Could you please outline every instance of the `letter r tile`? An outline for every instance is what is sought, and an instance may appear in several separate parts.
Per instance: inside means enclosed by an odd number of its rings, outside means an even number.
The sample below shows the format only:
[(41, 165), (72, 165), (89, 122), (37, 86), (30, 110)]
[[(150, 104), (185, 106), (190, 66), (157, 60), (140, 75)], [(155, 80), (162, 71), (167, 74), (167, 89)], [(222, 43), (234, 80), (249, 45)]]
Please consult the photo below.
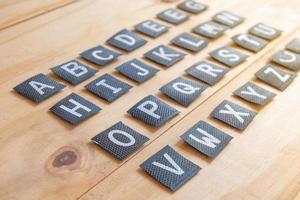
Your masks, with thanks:
[(226, 100), (225, 100), (215, 108), (211, 114), (211, 116), (231, 126), (240, 130), (245, 130), (248, 126), (252, 121), (256, 115), (257, 113), (241, 106)]
[(97, 113), (102, 109), (85, 99), (78, 95), (74, 93), (72, 93), (54, 105), (50, 110), (51, 111), (59, 117), (74, 125), (79, 123)]
[(152, 95), (149, 95), (140, 101), (127, 111), (129, 114), (145, 123), (155, 127), (159, 127), (161, 126), (174, 117), (178, 114), (179, 114), (179, 111), (160, 100)]
[(93, 143), (97, 144), (99, 146), (110, 153), (111, 154), (115, 157), (120, 160), (122, 160), (126, 158), (130, 155), (146, 142), (149, 140), (148, 138), (139, 133), (127, 126), (121, 122), (117, 123), (111, 127), (100, 133), (91, 139)]
[(167, 187), (173, 191), (177, 190), (186, 183), (194, 176), (199, 172), (201, 168), (197, 165), (182, 156), (169, 146), (165, 146), (165, 147), (153, 155), (141, 164), (140, 167), (147, 173), (162, 184)]

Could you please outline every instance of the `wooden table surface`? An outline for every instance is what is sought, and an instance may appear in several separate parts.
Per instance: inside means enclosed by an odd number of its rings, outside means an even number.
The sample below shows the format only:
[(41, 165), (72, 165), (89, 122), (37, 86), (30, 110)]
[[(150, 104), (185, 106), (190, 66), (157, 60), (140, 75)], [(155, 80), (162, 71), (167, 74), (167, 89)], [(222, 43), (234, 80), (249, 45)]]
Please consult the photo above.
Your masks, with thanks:
[[(300, 36), (299, 20), (300, 4), (299, 0), (201, 0), (209, 6), (208, 10), (199, 15), (192, 16), (190, 20), (178, 26), (172, 26), (169, 32), (157, 39), (147, 38), (148, 44), (133, 52), (123, 55), (114, 63), (101, 68), (89, 63), (87, 64), (99, 70), (95, 76), (76, 86), (72, 86), (53, 75), (49, 68), (76, 58), (80, 60), (79, 53), (91, 47), (104, 43), (113, 34), (124, 28), (132, 29), (135, 24), (147, 19), (153, 19), (158, 12), (170, 7), (175, 7), (178, 2), (168, 3), (157, 0), (26, 0), (1, 0), (0, 5), (0, 171), (0, 199), (56, 199), (105, 199), (151, 200), (156, 199), (201, 199), (212, 200), (217, 199), (234, 200), (247, 199), (251, 200), (274, 199), (300, 199), (300, 77), (296, 79), (283, 93), (253, 78), (255, 73), (269, 62), (271, 55), (292, 39)], [(178, 76), (186, 76), (184, 70), (202, 59), (210, 59), (207, 52), (225, 45), (234, 46), (229, 38), (238, 33), (243, 33), (259, 21), (285, 31), (280, 37), (269, 43), (265, 49), (258, 53), (252, 53), (239, 49), (251, 56), (246, 62), (233, 69), (216, 85), (207, 89), (200, 98), (187, 108), (182, 107), (160, 94), (158, 88)], [(224, 9), (245, 17), (246, 21), (232, 30), (228, 30), (224, 36), (212, 42), (200, 53), (187, 55), (185, 59), (169, 69), (164, 69), (151, 63), (155, 67), (161, 70), (154, 78), (140, 85), (121, 76), (113, 69), (118, 65), (133, 58), (141, 58), (145, 52), (160, 44), (168, 44), (173, 37), (209, 19), (216, 13)], [(139, 169), (139, 164), (168, 144), (181, 154), (203, 168), (197, 175), (176, 192), (171, 192)], [(123, 162), (117, 160), (103, 150), (90, 143), (90, 138), (119, 121), (121, 121), (150, 138), (149, 142)], [(223, 130), (235, 138), (215, 159), (209, 159), (187, 145), (178, 137), (199, 120), (204, 120)], [(144, 97), (151, 94), (155, 95), (182, 112), (179, 115), (160, 128), (152, 128), (130, 117), (126, 112), (131, 106)], [(55, 116), (48, 110), (53, 104), (74, 91), (104, 109), (101, 112), (77, 126), (70, 125)], [(39, 73), (45, 73), (54, 79), (67, 85), (65, 89), (38, 105), (33, 103), (14, 92), (12, 88), (28, 78)], [(225, 99), (230, 100), (258, 112), (257, 117), (243, 133), (209, 117), (210, 112)], [(128, 94), (109, 104), (86, 91), (83, 86), (105, 73), (109, 73), (134, 86)], [(254, 106), (232, 96), (232, 92), (250, 80), (278, 94), (272, 102), (263, 107)], [(52, 166), (53, 161), (57, 155), (68, 150), (73, 151), (77, 156), (77, 160), (70, 165)]]

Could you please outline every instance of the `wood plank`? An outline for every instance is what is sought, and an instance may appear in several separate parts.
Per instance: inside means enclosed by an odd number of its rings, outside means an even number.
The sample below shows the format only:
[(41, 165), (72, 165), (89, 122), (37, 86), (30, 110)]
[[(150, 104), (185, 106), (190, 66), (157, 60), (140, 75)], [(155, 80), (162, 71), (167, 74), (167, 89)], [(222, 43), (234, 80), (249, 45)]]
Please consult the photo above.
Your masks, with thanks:
[(2, 0), (0, 3), (0, 30), (4, 29), (15, 24), (36, 16), (37, 16), (50, 11), (66, 5), (76, 1), (77, 0), (42, 0), (44, 1), (36, 0), (28, 0), (24, 1), (20, 0)]
[[(116, 0), (113, 5), (110, 0), (96, 1), (86, 0), (52, 12), (13, 27), (14, 32), (27, 27), (27, 31), (22, 34), (9, 37), (10, 28), (0, 32), (1, 36), (6, 36), (0, 45), (1, 62), (0, 77), (0, 109), (3, 114), (0, 119), (0, 171), (3, 175), (0, 184), (0, 199), (58, 199), (62, 196), (66, 199), (73, 199), (80, 196), (96, 184), (106, 178), (126, 162), (118, 162), (102, 150), (89, 143), (91, 137), (120, 120), (149, 137), (152, 141), (172, 132), (166, 131), (198, 106), (227, 84), (244, 70), (295, 29), (300, 5), (295, 2), (287, 3), (283, 0), (259, 2), (247, 0), (241, 4), (237, 2), (219, 1), (202, 1), (210, 5), (210, 10), (175, 28), (169, 33), (156, 40), (149, 39), (149, 44), (130, 54), (122, 57), (116, 62), (109, 66), (100, 69), (98, 74), (111, 73), (135, 86), (130, 92), (112, 104), (108, 104), (85, 91), (82, 86), (93, 80), (89, 80), (75, 87), (69, 86), (63, 91), (39, 105), (33, 104), (11, 91), (14, 86), (31, 76), (41, 72), (51, 75), (47, 68), (60, 64), (77, 56), (81, 51), (104, 42), (112, 34), (125, 27), (129, 28), (140, 21), (154, 17), (156, 13), (175, 4), (167, 4), (149, 0), (129, 2), (125, 0)], [(185, 69), (201, 59), (206, 58), (209, 51), (229, 43), (232, 35), (243, 32), (258, 22), (264, 22), (284, 30), (283, 36), (273, 42), (259, 54), (252, 54), (248, 61), (232, 71), (217, 85), (208, 89), (201, 98), (187, 109), (179, 106), (158, 94), (158, 88), (169, 81), (182, 74)], [(240, 26), (227, 32), (225, 36), (215, 41), (199, 55), (188, 55), (186, 59), (175, 66), (166, 70), (162, 69), (153, 79), (139, 86), (131, 82), (114, 72), (114, 67), (134, 57), (140, 58), (144, 52), (162, 43), (166, 44), (177, 34), (189, 30), (196, 25), (209, 19), (213, 14), (224, 9), (228, 9), (247, 18), (246, 22)], [(181, 111), (180, 115), (161, 128), (156, 130), (134, 120), (124, 113), (137, 101), (149, 94), (156, 94), (164, 100)], [(76, 127), (70, 126), (47, 111), (53, 104), (74, 91), (102, 107), (103, 111), (91, 119)], [(70, 149), (79, 155), (77, 161), (73, 166), (53, 167), (52, 163), (55, 153)], [(278, 17), (278, 8), (284, 17)], [(263, 5), (256, 9), (255, 2)], [(296, 11), (290, 13), (291, 8)]]
[[(261, 59), (253, 64), (240, 75), (198, 107), (195, 111), (190, 114), (145, 148), (136, 156), (129, 161), (83, 196), (80, 200), (98, 199), (137, 199), (141, 200), (148, 199), (200, 199), (222, 199), (226, 200), (237, 199), (247, 199), (251, 200), (266, 199), (295, 199), (300, 189), (299, 183), (300, 179), (299, 167), (300, 161), (299, 149), (300, 145), (299, 126), (300, 113), (296, 111), (300, 109), (299, 103), (300, 97), (298, 92), (300, 88), (300, 81), (299, 77), (285, 92), (279, 92), (261, 83), (254, 78), (254, 73), (267, 63), (271, 55), (300, 33), (300, 30), (288, 38), (281, 45), (276, 47)], [(142, 162), (168, 144), (172, 146), (175, 150), (203, 168), (192, 180), (173, 194), (151, 178), (138, 167)], [(233, 136), (234, 138), (221, 154), (216, 159), (210, 159), (204, 156), (180, 140), (179, 136), (200, 120), (205, 120)], [(211, 111), (225, 99), (232, 101), (248, 108), (259, 112), (253, 123), (242, 134), (235, 130), (214, 119), (208, 117)], [(254, 79), (257, 84), (279, 94), (274, 100), (263, 108), (252, 106), (248, 103), (231, 95), (241, 84)]]

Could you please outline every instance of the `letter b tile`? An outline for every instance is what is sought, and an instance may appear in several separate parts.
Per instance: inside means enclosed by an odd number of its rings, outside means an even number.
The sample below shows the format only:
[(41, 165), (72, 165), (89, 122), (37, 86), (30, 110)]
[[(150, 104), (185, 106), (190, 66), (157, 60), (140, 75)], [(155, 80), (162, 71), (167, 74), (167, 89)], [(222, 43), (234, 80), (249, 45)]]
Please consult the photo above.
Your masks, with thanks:
[(145, 123), (155, 127), (159, 127), (180, 113), (176, 109), (163, 102), (157, 98), (152, 95), (149, 95), (140, 101), (127, 111), (130, 114), (134, 117), (144, 122)]

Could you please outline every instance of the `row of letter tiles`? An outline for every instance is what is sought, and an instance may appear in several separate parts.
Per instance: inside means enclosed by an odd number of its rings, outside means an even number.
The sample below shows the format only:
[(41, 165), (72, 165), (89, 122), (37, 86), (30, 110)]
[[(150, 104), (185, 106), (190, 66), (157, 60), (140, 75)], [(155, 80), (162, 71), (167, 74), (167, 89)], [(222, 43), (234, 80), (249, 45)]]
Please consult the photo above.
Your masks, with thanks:
[[(145, 171), (164, 185), (175, 191), (198, 172), (201, 168), (183, 157), (176, 152), (171, 147), (167, 146), (158, 152), (145, 161), (141, 166)], [(216, 128), (202, 121), (198, 123), (181, 136), (183, 140), (201, 152), (210, 157), (215, 157), (230, 141), (232, 137)], [(232, 102), (225, 100), (220, 105), (215, 108), (210, 115), (232, 126), (241, 130), (245, 129), (253, 119), (258, 114)], [(234, 92), (235, 95), (249, 102), (260, 105), (265, 105), (277, 95), (255, 84), (248, 82)], [(289, 60), (293, 60), (297, 61), (297, 59), (293, 59), (291, 55)], [(152, 115), (155, 114), (151, 108)], [(298, 64), (291, 63), (295, 66)], [(285, 67), (289, 68), (291, 67), (287, 66)], [(164, 87), (168, 87), (168, 83), (167, 85)], [(202, 129), (206, 127), (206, 130)], [(168, 167), (172, 165), (172, 168)], [(289, 43), (287, 47), (291, 44)]]
[[(49, 81), (55, 83), (56, 81), (42, 75), (43, 82), (33, 82), (29, 79), (16, 87), (15, 90), (24, 96), (38, 103), (46, 99), (64, 87), (64, 85), (48, 85)], [(59, 77), (73, 85), (76, 85), (95, 75), (97, 71), (76, 60), (72, 60), (68, 62), (51, 68), (51, 71)], [(135, 59), (116, 68), (121, 74), (137, 82), (142, 83), (155, 75), (158, 70), (136, 59)], [(144, 54), (145, 57), (152, 61), (165, 67), (170, 67), (184, 58), (185, 54), (174, 49), (164, 45), (160, 45)], [(145, 44), (146, 40), (132, 32), (124, 29), (107, 40), (107, 43), (122, 50), (131, 51)], [(106, 65), (118, 58), (121, 54), (102, 46), (96, 46), (81, 53), (81, 57), (97, 65)], [(182, 33), (171, 41), (175, 45), (188, 50), (197, 52), (206, 47), (208, 43), (208, 40), (196, 37), (188, 33)], [(120, 90), (122, 87), (115, 89), (113, 94), (108, 94), (104, 91), (97, 89), (92, 83), (86, 86), (89, 91), (110, 102), (114, 100), (129, 90), (131, 86), (112, 77), (107, 77), (110, 75), (105, 75), (112, 83), (123, 86), (124, 90)], [(153, 21), (149, 20), (143, 24), (141, 23), (135, 26), (136, 30), (150, 30), (155, 27), (150, 35), (156, 37), (168, 30), (168, 27)], [(232, 21), (232, 24), (240, 24), (244, 19), (226, 11), (224, 11), (215, 15), (213, 18), (216, 22), (224, 24), (224, 25), (219, 24), (218, 26), (228, 27), (224, 26)], [(197, 14), (207, 9), (207, 5), (188, 0), (178, 5), (178, 8), (192, 14)], [(161, 12), (168, 17), (176, 17), (177, 10), (173, 9), (173, 11)], [(214, 33), (218, 28), (214, 29), (206, 25), (202, 29)], [(41, 75), (30, 78), (37, 80)], [(102, 84), (110, 87), (104, 81)], [(211, 85), (211, 80), (206, 81)], [(159, 31), (155, 35), (153, 31)], [(123, 92), (116, 94), (119, 90)], [(144, 29), (140, 29), (143, 25)]]
[[(197, 173), (201, 168), (176, 153), (171, 147), (167, 146), (150, 158), (141, 165), (144, 170), (163, 184), (175, 191)], [(117, 158), (122, 160), (129, 156), (149, 139), (120, 122), (91, 139), (93, 142), (109, 152)], [(232, 137), (210, 125), (201, 121), (181, 136), (186, 142), (209, 157), (214, 157), (228, 144)], [(159, 127), (177, 115), (179, 111), (150, 94), (128, 110), (132, 116), (152, 126)], [(99, 107), (77, 95), (73, 93), (53, 106), (50, 110), (72, 124), (76, 124), (100, 111)], [(206, 85), (179, 77), (160, 88), (160, 91), (182, 105), (187, 106), (192, 102), (206, 89)], [(40, 102), (65, 87), (42, 74), (40, 74), (26, 81), (15, 88), (21, 94), (35, 101)], [(210, 115), (240, 130), (245, 129), (254, 118), (256, 113), (241, 106), (225, 100)], [(87, 85), (86, 88), (98, 96), (108, 101), (113, 101), (128, 91), (132, 86), (109, 75), (105, 74)], [(60, 77), (75, 85), (94, 75), (96, 71), (74, 60), (51, 69), (56, 74)], [(203, 61), (189, 68), (186, 72), (210, 85), (214, 85), (229, 71), (225, 68)], [(257, 27), (263, 27), (259, 24), (249, 30), (254, 36), (242, 34), (232, 37), (236, 44), (254, 52), (261, 50), (266, 44), (265, 40), (272, 40), (281, 34), (280, 30), (276, 32), (277, 36), (271, 36), (265, 32), (261, 33)], [(141, 83), (155, 75), (158, 70), (135, 59), (116, 68), (118, 71), (129, 78)], [(185, 54), (163, 45), (161, 45), (146, 53), (145, 57), (165, 67), (170, 67), (182, 59)], [(276, 95), (252, 83), (248, 83), (237, 90), (234, 94), (252, 103), (264, 105)], [(124, 29), (108, 40), (108, 44), (126, 51), (132, 51), (147, 43), (144, 39), (129, 31)], [(246, 60), (248, 56), (228, 47), (222, 47), (210, 53), (213, 58), (229, 67), (234, 67)], [(105, 65), (117, 58), (120, 54), (99, 45), (82, 53), (82, 57), (96, 64)], [(183, 33), (172, 40), (173, 44), (188, 50), (197, 52), (204, 48), (209, 42), (205, 39), (198, 38), (188, 33)], [(241, 23), (245, 19), (223, 10), (212, 18), (216, 22), (208, 22), (220, 28), (216, 35), (221, 35), (228, 27), (233, 27)], [(293, 60), (291, 53), (283, 53), (274, 57), (273, 61), (295, 71), (299, 71), (299, 64), (286, 62), (279, 58), (286, 56), (283, 60)], [(185, 14), (183, 18), (178, 20), (170, 19), (170, 13), (180, 13), (172, 8), (159, 14), (159, 18), (174, 24), (178, 24), (186, 20), (190, 16)], [(283, 90), (295, 78), (291, 76), (285, 84), (276, 83), (271, 77), (261, 76), (260, 78), (278, 88)], [(168, 30), (167, 26), (160, 29), (160, 33), (147, 32), (137, 25), (136, 30), (152, 37), (157, 37)], [(197, 5), (192, 1), (185, 1), (177, 7), (187, 11), (186, 5)], [(280, 74), (280, 70), (273, 67), (268, 72), (275, 74), (274, 69), (280, 76), (279, 80), (285, 80), (286, 75)], [(200, 35), (210, 37), (202, 31), (208, 26), (204, 25), (197, 29)], [(297, 47), (290, 44), (286, 47), (297, 54)], [(198, 139), (205, 136), (216, 142), (209, 142)], [(183, 41), (191, 41), (199, 46), (191, 46)], [(209, 72), (212, 77), (205, 76), (205, 70)], [(299, 62), (299, 57), (295, 54), (295, 62)], [(190, 12), (200, 13), (196, 9)], [(41, 98), (38, 94), (46, 94)], [(205, 6), (199, 10), (206, 10)], [(147, 77), (142, 79), (141, 74)], [(262, 37), (265, 41), (256, 37)], [(173, 168), (167, 167), (171, 164)], [(103, 86), (101, 90), (98, 86)], [(268, 73), (263, 71), (264, 75)], [(197, 33), (194, 28), (193, 32)], [(215, 148), (207, 148), (210, 146)], [(77, 75), (84, 74), (84, 76)]]
[[(161, 183), (172, 190), (175, 191), (196, 174), (201, 168), (179, 154), (169, 146), (166, 146), (141, 164), (140, 167)], [(232, 139), (232, 137), (211, 125), (203, 121), (201, 121), (180, 136), (184, 141), (202, 153), (210, 157), (216, 157)], [(241, 130), (245, 129), (253, 119), (257, 113), (247, 109), (230, 101), (225, 100), (215, 108), (211, 114), (211, 116), (216, 118), (232, 126)], [(234, 92), (235, 95), (249, 102), (260, 105), (264, 105), (273, 99), (277, 95), (253, 83), (248, 82)], [(155, 114), (153, 109), (149, 109), (152, 113), (152, 115)], [(265, 67), (260, 71), (265, 71)], [(291, 46), (290, 42), (287, 47)]]

